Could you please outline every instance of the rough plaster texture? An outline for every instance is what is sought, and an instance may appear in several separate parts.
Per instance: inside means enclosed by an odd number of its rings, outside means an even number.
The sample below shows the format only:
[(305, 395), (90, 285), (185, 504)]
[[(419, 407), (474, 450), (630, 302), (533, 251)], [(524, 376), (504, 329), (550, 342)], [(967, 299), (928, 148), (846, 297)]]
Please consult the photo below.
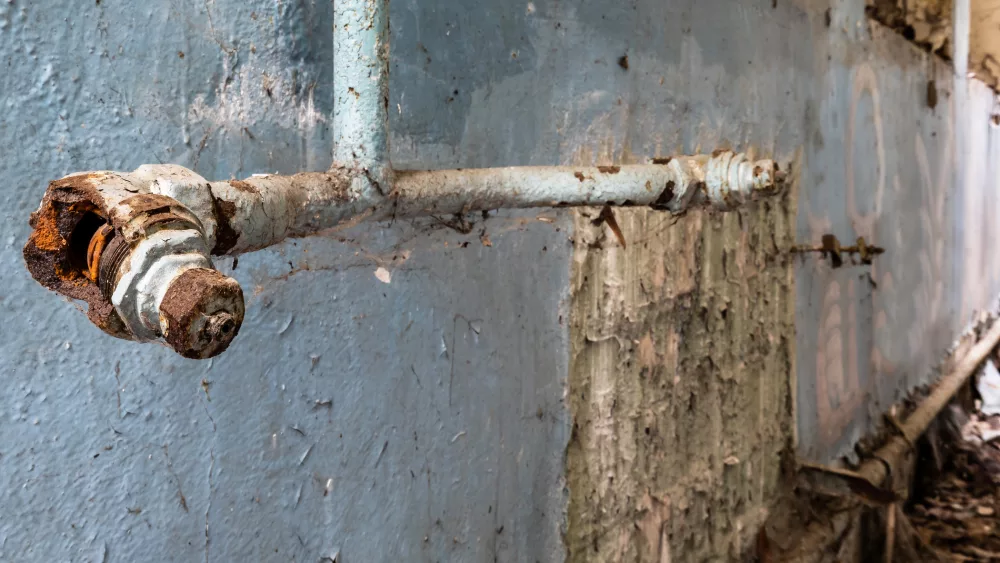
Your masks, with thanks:
[(876, 20), (902, 33), (907, 39), (924, 48), (950, 58), (954, 52), (953, 33), (953, 0), (865, 0), (869, 13)]
[(1000, 86), (1000, 0), (973, 0), (971, 3), (969, 69), (978, 78), (995, 90)]
[[(678, 123), (683, 142), (732, 143), (794, 161), (798, 191), (793, 234), (776, 231), (779, 240), (814, 245), (830, 233), (848, 245), (860, 237), (887, 250), (870, 265), (848, 262), (838, 269), (814, 254), (790, 260), (795, 282), (777, 286), (773, 301), (794, 304), (794, 322), (773, 325), (774, 332), (796, 344), (772, 354), (795, 354), (782, 363), (764, 353), (743, 364), (726, 362), (732, 338), (722, 327), (788, 310), (739, 310), (732, 321), (692, 324), (686, 311), (649, 303), (651, 264), (644, 248), (598, 253), (579, 240), (575, 255), (571, 335), (570, 404), (574, 427), (567, 460), (570, 489), (568, 548), (572, 560), (716, 560), (737, 555), (750, 543), (774, 496), (749, 493), (776, 490), (780, 447), (795, 442), (798, 456), (827, 463), (849, 453), (858, 439), (878, 425), (880, 413), (932, 376), (932, 368), (966, 323), (989, 306), (998, 291), (997, 260), (986, 244), (999, 201), (995, 194), (996, 128), (989, 123), (992, 98), (981, 84), (954, 77), (948, 64), (866, 17), (863, 2), (744, 3), (727, 13), (710, 2), (667, 8), (672, 17), (658, 17), (657, 7), (642, 3), (634, 24), (636, 43), (657, 52), (646, 59), (630, 55), (630, 72), (640, 100), (658, 96), (660, 82), (675, 102), (634, 103), (627, 108), (633, 124)], [(696, 246), (676, 247), (663, 243), (673, 262), (700, 274), (697, 299), (711, 300), (724, 275)], [(620, 137), (582, 153), (581, 162), (623, 163), (652, 154), (640, 134), (627, 127)], [(655, 327), (651, 348), (678, 365), (679, 382), (664, 390), (642, 376), (643, 328)], [(742, 482), (728, 480), (726, 444), (755, 431), (756, 474)], [(673, 227), (701, 232), (709, 247), (741, 248), (733, 231), (695, 226), (701, 219), (685, 217)], [(767, 416), (786, 416), (777, 394), (788, 380), (796, 411), (794, 430)], [(759, 385), (715, 391), (721, 376), (708, 377), (691, 365), (710, 352), (712, 361), (701, 371)], [(621, 211), (624, 230), (640, 240), (655, 221)], [(675, 411), (679, 396), (714, 397), (692, 413)], [(681, 50), (658, 50), (660, 36), (681, 36)], [(728, 296), (751, 297), (762, 290), (755, 279)], [(753, 397), (767, 397), (742, 412), (729, 406)], [(777, 371), (761, 379), (754, 360)], [(641, 20), (648, 17), (667, 25), (648, 29)], [(752, 53), (745, 65), (736, 65), (737, 53)], [(686, 82), (670, 82), (676, 73), (688, 76)], [(771, 425), (748, 422), (762, 415)], [(743, 253), (767, 252), (751, 245)], [(671, 337), (684, 343), (671, 351)], [(697, 503), (713, 498), (707, 510)], [(653, 433), (677, 429), (663, 438)]]
[(628, 248), (620, 248), (604, 226), (595, 226), (585, 214), (577, 220), (571, 317), (570, 403), (574, 428), (568, 451), (569, 517), (568, 551), (570, 561), (708, 561), (740, 558), (751, 544), (780, 485), (782, 452), (791, 450), (792, 424), (790, 377), (794, 357), (793, 268), (787, 249), (793, 242), (794, 206), (785, 198), (753, 205), (734, 213), (692, 212), (679, 221), (665, 214), (642, 210), (618, 213)]

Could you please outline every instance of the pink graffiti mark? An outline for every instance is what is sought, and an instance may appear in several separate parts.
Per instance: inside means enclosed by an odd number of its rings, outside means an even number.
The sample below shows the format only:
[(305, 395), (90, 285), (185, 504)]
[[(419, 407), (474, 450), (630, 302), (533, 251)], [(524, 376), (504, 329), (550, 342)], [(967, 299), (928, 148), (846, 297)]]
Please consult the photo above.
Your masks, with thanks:
[(837, 440), (854, 417), (854, 413), (863, 400), (857, 367), (858, 351), (856, 328), (857, 329), (854, 282), (847, 283), (847, 297), (846, 320), (842, 305), (841, 284), (832, 279), (827, 285), (824, 299), (817, 343), (816, 373), (817, 409), (821, 441), (824, 446), (830, 446)]
[[(866, 398), (870, 384), (862, 386), (858, 361), (861, 356), (858, 341), (858, 281), (854, 275), (841, 283), (830, 271), (824, 272), (816, 268), (812, 274), (824, 284), (823, 299), (817, 331), (816, 370), (816, 400), (820, 447), (825, 448), (832, 446), (855, 419), (858, 409)], [(878, 245), (876, 224), (880, 215), (885, 187), (886, 162), (880, 98), (875, 71), (868, 65), (862, 65), (855, 72), (849, 110), (845, 143), (846, 212), (857, 236), (864, 237), (869, 244)], [(855, 176), (854, 147), (858, 104), (865, 94), (871, 97), (878, 169), (874, 209), (866, 213), (859, 209)], [(827, 213), (817, 217), (808, 206), (805, 210), (812, 240), (818, 240), (831, 230), (832, 222)]]
[[(858, 416), (859, 410), (878, 378), (898, 376), (896, 366), (888, 359), (892, 357), (910, 358), (925, 346), (927, 327), (942, 315), (945, 219), (945, 198), (951, 166), (951, 131), (946, 132), (943, 161), (936, 179), (932, 179), (926, 145), (919, 133), (914, 140), (915, 159), (921, 178), (918, 200), (920, 228), (925, 237), (914, 239), (904, 234), (904, 222), (913, 215), (882, 213), (887, 195), (898, 206), (908, 194), (903, 193), (899, 172), (893, 174), (891, 195), (886, 193), (887, 168), (881, 107), (877, 75), (870, 65), (861, 65), (854, 76), (845, 144), (846, 190), (846, 211), (857, 236), (863, 236), (870, 244), (879, 245), (879, 231), (893, 239), (888, 253), (872, 263), (870, 276), (878, 284), (873, 296), (873, 317), (874, 343), (867, 352), (873, 377), (863, 386), (859, 374), (858, 316), (860, 284), (869, 282), (852, 277), (840, 282), (829, 272), (814, 270), (814, 278), (822, 280), (824, 297), (817, 330), (816, 395), (821, 447), (830, 447), (843, 436), (845, 430)], [(854, 148), (858, 105), (865, 95), (871, 98), (878, 170), (873, 207), (868, 213), (861, 210), (855, 176)], [(813, 241), (830, 231), (832, 222), (827, 214), (814, 215), (806, 202), (805, 211)], [(904, 324), (895, 312), (902, 309), (917, 316)], [(896, 278), (911, 282), (908, 288), (896, 288)], [(895, 354), (889, 352), (894, 344), (902, 344)]]

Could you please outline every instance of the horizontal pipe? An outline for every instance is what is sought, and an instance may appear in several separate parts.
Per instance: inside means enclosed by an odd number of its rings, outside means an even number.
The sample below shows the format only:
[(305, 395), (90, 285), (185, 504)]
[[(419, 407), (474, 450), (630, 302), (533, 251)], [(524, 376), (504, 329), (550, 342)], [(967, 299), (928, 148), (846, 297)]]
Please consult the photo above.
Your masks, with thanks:
[[(371, 171), (340, 164), (329, 171), (288, 175), (254, 175), (246, 179), (210, 182), (186, 168), (175, 165), (145, 165), (132, 172), (96, 172), (75, 174), (51, 185), (49, 197), (64, 193), (71, 199), (86, 199), (117, 227), (127, 228), (127, 218), (139, 212), (132, 208), (142, 194), (156, 194), (181, 204), (200, 226), (212, 255), (235, 255), (271, 246), (289, 237), (302, 237), (365, 220), (444, 215), (510, 208), (616, 205), (647, 206), (676, 213), (692, 206), (710, 204), (724, 208), (779, 190), (784, 177), (772, 160), (749, 161), (744, 155), (725, 151), (712, 154), (655, 159), (652, 164), (586, 167), (578, 166), (524, 167), (395, 172), (390, 194), (383, 196), (371, 192)], [(46, 267), (41, 266), (37, 276), (48, 276)]]
[(404, 171), (395, 173), (395, 205), (389, 211), (403, 217), (463, 213), (504, 208), (521, 208), (602, 205), (653, 205), (660, 201), (665, 209), (667, 204), (680, 201), (688, 190), (676, 185), (676, 176), (672, 168), (661, 164), (599, 167), (521, 167), (466, 170)]
[(505, 208), (521, 208), (608, 205), (625, 206), (646, 206), (676, 212), (707, 202), (722, 208), (732, 207), (751, 199), (754, 195), (775, 189), (783, 176), (771, 160), (751, 162), (742, 155), (726, 152), (711, 156), (680, 157), (658, 160), (656, 164), (588, 167), (514, 167), (464, 170), (402, 171), (395, 173), (396, 205), (390, 211), (399, 216), (460, 213)]
[(366, 188), (369, 177), (363, 172), (340, 167), (325, 173), (303, 173), (290, 176), (256, 175), (246, 179), (210, 183), (218, 229), (214, 254), (237, 254), (267, 247), (289, 237), (299, 237), (366, 219), (380, 220), (435, 215), (447, 215), (508, 208), (591, 206), (647, 206), (676, 213), (697, 205), (708, 204), (728, 209), (761, 195), (778, 190), (784, 176), (771, 160), (749, 161), (743, 155), (722, 151), (713, 156), (705, 155), (658, 159), (654, 164), (586, 167), (568, 166), (546, 167), (521, 167), (394, 172), (393, 191), (384, 198), (372, 197)]
[[(877, 487), (882, 487), (889, 479), (890, 468), (896, 474), (907, 456), (912, 453), (912, 445), (926, 430), (987, 357), (1000, 343), (1000, 320), (995, 320), (991, 328), (969, 352), (944, 376), (940, 378), (930, 393), (900, 425), (900, 434), (894, 435), (869, 458), (864, 460), (856, 473)], [(818, 560), (823, 553), (827, 542), (842, 535), (857, 515), (856, 511), (847, 510), (834, 513), (829, 521), (815, 520), (799, 538), (796, 544), (782, 554), (782, 560), (790, 563)]]
[[(86, 300), (92, 321), (110, 334), (145, 341), (165, 336), (178, 351), (190, 357), (206, 357), (224, 349), (236, 332), (213, 329), (229, 325), (217, 319), (242, 319), (242, 293), (237, 300), (230, 280), (196, 273), (211, 267), (209, 255), (235, 255), (267, 247), (290, 237), (301, 237), (367, 220), (457, 214), (507, 208), (582, 206), (646, 206), (675, 213), (703, 203), (728, 208), (779, 189), (783, 176), (771, 160), (750, 161), (743, 155), (726, 151), (708, 155), (656, 159), (653, 164), (586, 167), (534, 167), (396, 172), (388, 180), (356, 162), (338, 164), (326, 172), (289, 175), (255, 175), (245, 179), (211, 182), (179, 165), (145, 165), (132, 172), (93, 172), (76, 174), (52, 183), (32, 221), (34, 231), (25, 247), (25, 257), (31, 274), (44, 285), (72, 298)], [(165, 300), (186, 270), (194, 293), (183, 311)], [(173, 335), (165, 328), (163, 310), (171, 311)], [(66, 241), (80, 238), (90, 243), (70, 246)], [(391, 189), (383, 196), (378, 187)]]
[(290, 237), (302, 237), (370, 215), (373, 208), (383, 199), (370, 197), (365, 177), (340, 168), (324, 173), (304, 173), (287, 176), (279, 175), (255, 175), (245, 179), (215, 182), (209, 184), (215, 204), (215, 219), (218, 224), (214, 255), (235, 255), (268, 247)]

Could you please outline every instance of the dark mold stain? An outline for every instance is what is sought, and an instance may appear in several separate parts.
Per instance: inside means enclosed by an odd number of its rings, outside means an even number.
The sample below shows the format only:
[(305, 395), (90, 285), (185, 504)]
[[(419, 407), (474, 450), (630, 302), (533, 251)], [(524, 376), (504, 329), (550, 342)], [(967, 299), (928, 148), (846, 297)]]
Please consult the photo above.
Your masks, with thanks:
[(224, 255), (235, 246), (239, 239), (239, 235), (231, 225), (236, 213), (236, 207), (234, 203), (229, 201), (213, 198), (213, 205), (217, 223), (216, 234), (216, 242), (212, 252), (213, 255)]
[(676, 185), (674, 181), (668, 181), (664, 189), (656, 200), (649, 206), (654, 209), (661, 210), (668, 209), (668, 205), (673, 199), (675, 195), (674, 189)]

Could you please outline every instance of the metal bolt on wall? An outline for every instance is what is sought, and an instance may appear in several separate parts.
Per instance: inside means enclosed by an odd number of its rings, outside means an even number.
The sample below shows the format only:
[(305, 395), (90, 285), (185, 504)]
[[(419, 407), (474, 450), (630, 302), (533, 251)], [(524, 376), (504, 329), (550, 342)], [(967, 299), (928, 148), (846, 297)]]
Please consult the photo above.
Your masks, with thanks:
[(306, 236), (335, 226), (371, 220), (511, 208), (606, 205), (647, 206), (676, 213), (700, 204), (727, 209), (781, 189), (785, 175), (772, 160), (750, 161), (746, 155), (722, 150), (713, 154), (659, 159), (644, 165), (581, 167), (517, 167), (471, 170), (393, 171), (388, 158), (387, 104), (388, 64), (388, 15), (386, 0), (338, 0), (335, 4), (334, 62), (336, 95), (334, 112), (335, 162), (329, 171), (291, 175), (257, 175), (241, 180), (211, 182), (178, 165), (145, 165), (132, 172), (90, 172), (74, 174), (51, 183), (30, 222), (33, 230), (23, 252), (29, 271), (40, 284), (65, 296), (87, 302), (89, 319), (110, 335), (140, 341), (163, 341), (186, 358), (210, 358), (224, 351), (238, 334), (244, 315), (244, 296), (237, 282), (213, 269), (211, 256), (240, 254), (273, 245), (288, 237)]

